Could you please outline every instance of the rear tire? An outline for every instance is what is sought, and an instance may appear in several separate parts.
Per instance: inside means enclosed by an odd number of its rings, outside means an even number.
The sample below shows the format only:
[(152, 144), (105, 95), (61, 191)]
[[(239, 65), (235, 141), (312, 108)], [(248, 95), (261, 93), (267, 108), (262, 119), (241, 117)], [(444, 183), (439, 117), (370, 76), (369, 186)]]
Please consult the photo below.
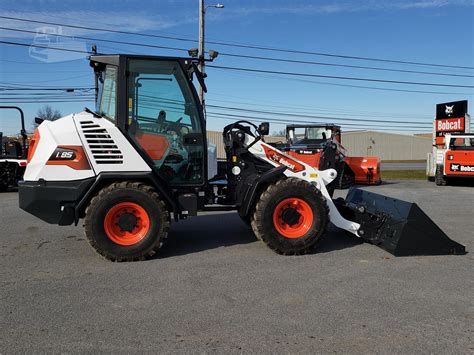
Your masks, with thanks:
[(280, 180), (274, 184), (269, 185), (265, 191), (261, 194), (252, 217), (251, 226), (257, 238), (261, 240), (277, 253), (287, 255), (295, 255), (304, 254), (313, 250), (326, 232), (329, 211), (325, 199), (317, 188), (303, 180), (292, 178)]
[(91, 201), (86, 210), (84, 224), (86, 236), (93, 248), (100, 254), (111, 261), (133, 261), (142, 260), (155, 254), (167, 237), (170, 226), (170, 214), (165, 204), (153, 187), (137, 182), (126, 182), (114, 183), (102, 189)]
[(444, 172), (444, 166), (442, 165), (437, 165), (436, 170), (435, 181), (436, 185), (441, 186), (446, 186), (447, 184), (446, 177), (445, 179)]

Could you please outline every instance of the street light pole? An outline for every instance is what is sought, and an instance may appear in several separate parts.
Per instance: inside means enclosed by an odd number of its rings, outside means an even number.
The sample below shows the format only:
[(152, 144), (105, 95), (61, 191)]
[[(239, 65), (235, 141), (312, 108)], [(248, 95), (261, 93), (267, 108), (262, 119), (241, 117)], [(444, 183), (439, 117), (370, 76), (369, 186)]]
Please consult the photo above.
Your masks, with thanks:
[[(198, 55), (199, 63), (198, 67), (201, 73), (205, 74), (205, 19), (206, 9), (211, 7), (221, 9), (225, 6), (219, 3), (212, 5), (205, 6), (205, 0), (199, 0), (199, 36)], [(200, 102), (204, 107), (205, 101), (204, 96), (204, 92), (202, 86), (199, 86), (199, 90), (198, 93)]]

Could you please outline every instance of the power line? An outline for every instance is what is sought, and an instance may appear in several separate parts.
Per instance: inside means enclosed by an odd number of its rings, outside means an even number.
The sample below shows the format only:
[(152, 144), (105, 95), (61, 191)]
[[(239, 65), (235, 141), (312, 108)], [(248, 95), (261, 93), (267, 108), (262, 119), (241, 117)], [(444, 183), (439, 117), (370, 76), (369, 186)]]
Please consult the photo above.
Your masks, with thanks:
[(240, 54), (218, 53), (221, 55), (234, 57), (260, 60), (278, 62), (282, 62), (299, 64), (316, 65), (323, 66), (338, 67), (370, 70), (392, 72), (408, 73), (412, 74), (431, 75), (443, 76), (464, 77), (474, 78), (474, 75), (470, 75), (449, 73), (419, 71), (398, 69), (363, 66), (352, 65), (346, 64), (341, 64), (320, 62), (297, 60), (288, 59), (282, 58), (275, 58), (259, 56), (247, 55)]
[[(141, 44), (132, 42), (112, 40), (92, 38), (91, 37), (75, 36), (60, 34), (50, 34), (53, 36), (65, 38), (73, 38), (100, 42), (120, 44), (145, 47), (160, 49), (167, 49), (172, 50), (183, 51), (187, 52), (188, 50), (186, 49), (174, 47), (154, 45), (148, 44)], [(6, 27), (0, 27), (0, 30), (6, 30), (18, 32), (37, 34), (37, 32), (35, 31), (18, 29), (14, 29)]]
[(41, 45), (33, 44), (26, 44), (17, 42), (5, 41), (0, 41), (0, 43), (10, 45), (40, 48), (54, 50), (70, 52), (81, 53), (88, 54), (92, 54), (91, 52), (78, 50), (61, 48), (54, 47)]
[(36, 83), (42, 83), (55, 82), (69, 80), (81, 78), (85, 77), (89, 77), (90, 79), (91, 75), (89, 74), (85, 75), (82, 75), (70, 77), (58, 79), (53, 79), (37, 81), (19, 82), (15, 84), (19, 85), (29, 83), (35, 84)]
[[(207, 43), (231, 47), (253, 49), (277, 52), (312, 55), (348, 59), (370, 61), (399, 64), (403, 64), (427, 66), (451, 68), (464, 69), (474, 69), (474, 67), (433, 63), (428, 63), (379, 58), (366, 57), (345, 55), (330, 53), (317, 52), (296, 50), (262, 46), (242, 44), (233, 44), (221, 41), (207, 41)], [(196, 43), (197, 41), (193, 39), (181, 37), (151, 34), (137, 33), (126, 31), (74, 25), (70, 25), (62, 23), (42, 21), (28, 19), (10, 16), (0, 16), (0, 18), (18, 21), (45, 24), (87, 30), (131, 35), (152, 38), (158, 38), (186, 42)]]
[[(263, 118), (245, 115), (232, 115), (218, 114), (210, 112), (208, 114), (209, 119), (210, 118), (225, 119), (233, 121), (237, 118), (238, 119), (243, 119), (252, 121), (260, 123), (264, 121), (267, 122), (281, 124), (292, 124), (296, 123), (309, 124), (326, 124), (326, 122), (303, 121), (301, 120), (287, 120), (271, 118)], [(430, 130), (430, 127), (410, 127), (396, 126), (392, 127), (388, 126), (374, 126), (366, 125), (352, 124), (340, 123), (341, 126), (353, 127), (357, 127), (363, 129), (369, 129), (388, 131), (386, 130), (399, 131), (417, 131)]]
[(375, 120), (352, 118), (338, 117), (330, 116), (308, 115), (296, 114), (274, 111), (255, 110), (242, 108), (224, 106), (220, 106), (207, 104), (206, 106), (212, 108), (243, 112), (247, 112), (259, 114), (267, 114), (279, 116), (290, 117), (310, 118), (319, 119), (340, 120), (345, 121), (364, 122), (387, 123), (412, 124), (412, 123), (421, 124), (426, 124), (430, 125), (432, 122), (421, 122), (390, 120)]
[[(408, 73), (410, 74), (433, 75), (442, 76), (465, 77), (473, 78), (474, 75), (448, 73), (432, 72), (409, 70), (385, 68), (342, 64), (319, 62), (287, 59), (283, 58), (275, 58), (231, 53), (219, 52), (220, 55), (232, 57), (280, 62), (301, 64), (325, 66), (372, 70), (378, 71)], [(53, 36), (64, 38), (73, 38), (99, 42), (112, 43), (126, 45), (145, 47), (149, 48), (174, 50), (187, 52), (189, 50), (181, 48), (132, 42), (102, 39), (80, 36), (76, 36), (60, 34), (50, 34)], [(5, 30), (26, 33), (37, 34), (36, 31), (17, 29), (6, 27), (0, 27), (1, 30)]]
[(325, 85), (332, 86), (353, 88), (374, 90), (381, 91), (388, 91), (408, 93), (426, 94), (451, 95), (474, 95), (471, 93), (449, 92), (430, 91), (422, 90), (394, 89), (394, 88), (377, 87), (371, 86), (355, 85), (335, 83), (296, 78), (293, 78), (275, 75), (256, 73), (251, 74), (243, 72), (235, 72), (232, 74), (240, 75), (253, 76), (251, 77), (259, 76), (282, 80), (287, 80), (291, 81), (302, 82), (320, 85)]
[(38, 88), (18, 87), (0, 87), (0, 91), (62, 91), (66, 92), (85, 91), (89, 91), (94, 89), (92, 88)]
[(207, 65), (209, 67), (224, 70), (230, 70), (250, 72), (273, 74), (293, 76), (308, 77), (315, 77), (322, 78), (343, 80), (364, 81), (384, 83), (399, 84), (410, 85), (433, 86), (449, 87), (462, 88), (474, 88), (474, 86), (470, 85), (448, 84), (405, 81), (389, 80), (369, 78), (338, 76), (324, 75), (318, 74), (302, 73), (275, 71), (266, 70), (249, 68)]
[[(287, 117), (293, 117), (315, 119), (319, 119), (350, 122), (361, 122), (383, 124), (387, 123), (400, 124), (426, 124), (430, 126), (431, 122), (424, 122), (392, 120), (384, 120), (364, 119), (348, 117), (326, 116), (317, 115), (299, 114), (288, 112), (281, 112), (269, 110), (261, 110), (224, 106), (207, 104), (206, 107), (213, 108), (219, 110), (223, 110), (243, 112), (248, 112), (254, 114), (266, 114)], [(174, 109), (182, 108), (183, 104), (182, 102), (166, 98), (142, 94), (141, 97), (143, 98), (141, 101), (158, 108), (166, 107)]]
[[(304, 73), (284, 72), (264, 70), (248, 68), (208, 65), (208, 67), (224, 70), (244, 71), (246, 72), (263, 73), (294, 76), (307, 77), (316, 77), (333, 79), (344, 80), (363, 81), (376, 82), (411, 85), (432, 86), (452, 87), (461, 88), (474, 88), (474, 86), (468, 85), (450, 84), (434, 83), (416, 82), (402, 81), (388, 80), (369, 78), (348, 77), (338, 76), (333, 76), (316, 74)], [(0, 43), (29, 47), (35, 47), (56, 50), (86, 53), (90, 54), (90, 52), (79, 51), (75, 50), (31, 44), (31, 45), (16, 42), (0, 41)]]
[[(227, 103), (234, 104), (238, 104), (246, 106), (265, 107), (279, 108), (286, 109), (291, 109), (291, 112), (284, 112), (287, 113), (313, 113), (317, 110), (324, 112), (335, 113), (339, 115), (361, 116), (368, 117), (413, 117), (413, 115), (404, 113), (395, 113), (371, 111), (351, 110), (336, 108), (318, 107), (314, 106), (290, 105), (282, 105), (278, 103), (272, 104), (259, 104), (247, 102), (239, 101), (225, 100), (211, 99), (207, 99), (206, 101)], [(417, 117), (432, 118), (432, 115), (419, 115), (418, 113)], [(265, 100), (261, 100), (264, 102), (270, 102)]]
[(12, 104), (15, 103), (36, 104), (34, 103), (60, 103), (79, 102), (91, 102), (94, 100), (92, 99), (70, 100), (71, 99), (68, 99), (62, 100), (56, 99), (58, 100), (38, 100), (30, 101), (32, 100), (18, 101), (13, 100), (6, 101), (2, 101), (2, 103)]

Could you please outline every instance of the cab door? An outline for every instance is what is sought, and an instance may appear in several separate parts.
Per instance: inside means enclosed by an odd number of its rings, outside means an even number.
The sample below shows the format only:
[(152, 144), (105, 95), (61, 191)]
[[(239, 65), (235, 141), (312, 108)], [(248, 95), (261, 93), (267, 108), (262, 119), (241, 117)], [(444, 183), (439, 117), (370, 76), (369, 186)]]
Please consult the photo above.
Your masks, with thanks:
[(178, 185), (201, 185), (206, 181), (205, 160), (206, 148), (202, 122), (194, 89), (179, 60), (137, 59), (129, 58), (127, 68), (127, 85), (128, 105), (127, 132), (132, 139), (139, 147), (156, 172), (173, 186)]

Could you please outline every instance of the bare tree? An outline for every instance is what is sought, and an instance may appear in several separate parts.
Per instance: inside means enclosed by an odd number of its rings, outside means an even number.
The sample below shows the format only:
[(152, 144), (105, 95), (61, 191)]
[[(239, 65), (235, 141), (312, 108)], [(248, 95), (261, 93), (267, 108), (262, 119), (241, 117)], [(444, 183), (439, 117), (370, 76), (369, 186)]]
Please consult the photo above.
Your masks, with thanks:
[(274, 131), (272, 133), (273, 136), (282, 136), (282, 137), (286, 136), (286, 129), (282, 129)]
[[(36, 117), (40, 118), (44, 120), (54, 121), (62, 117), (62, 115), (60, 111), (52, 108), (52, 107), (48, 105), (44, 105), (44, 106), (40, 108), (37, 112)], [(35, 121), (33, 126), (37, 127), (38, 125)]]

